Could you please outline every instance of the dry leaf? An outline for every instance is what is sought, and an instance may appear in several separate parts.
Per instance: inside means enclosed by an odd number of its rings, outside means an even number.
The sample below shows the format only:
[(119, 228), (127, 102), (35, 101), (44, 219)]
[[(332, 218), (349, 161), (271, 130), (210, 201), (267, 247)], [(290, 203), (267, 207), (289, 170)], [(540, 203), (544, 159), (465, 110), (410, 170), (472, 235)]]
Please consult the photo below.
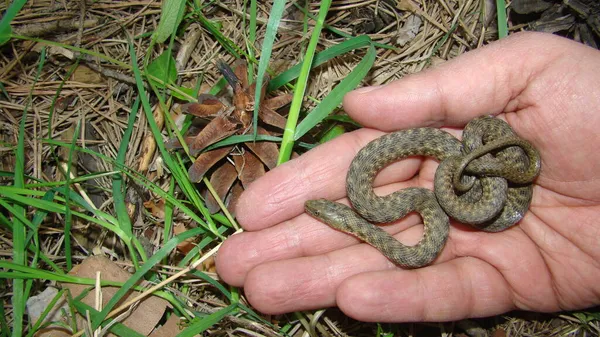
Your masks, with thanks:
[[(278, 146), (274, 142), (246, 142), (245, 144), (266, 166), (270, 169), (276, 168), (279, 154)], [(257, 130), (259, 135), (271, 135), (268, 131), (258, 126)]]
[[(150, 295), (139, 302), (135, 308), (131, 312), (121, 323), (143, 335), (147, 335), (151, 332), (162, 317), (166, 309), (167, 305), (166, 301), (158, 297)], [(96, 272), (100, 272), (101, 279), (120, 282), (126, 282), (131, 276), (131, 274), (122, 269), (107, 258), (102, 256), (92, 256), (87, 258), (80, 264), (74, 267), (69, 274), (73, 276), (96, 279)], [(119, 287), (109, 286), (101, 287), (102, 293), (103, 307), (110, 300), (119, 289)], [(69, 289), (73, 297), (77, 297), (90, 286), (86, 285), (66, 283), (61, 285)], [(95, 307), (95, 295), (92, 289), (81, 301), (91, 307)], [(140, 293), (136, 291), (131, 291), (128, 295), (123, 298), (121, 303), (124, 303)]]
[(201, 94), (198, 98), (198, 103), (192, 103), (184, 104), (181, 108), (183, 113), (190, 114), (202, 118), (212, 117), (217, 115), (225, 109), (225, 105), (215, 96), (207, 94)]
[(237, 131), (238, 125), (235, 120), (231, 117), (221, 115), (216, 117), (201, 130), (195, 138), (192, 144), (190, 144), (190, 153), (195, 156), (195, 155), (208, 146), (233, 134)]
[(199, 155), (188, 171), (189, 178), (193, 182), (199, 182), (210, 168), (223, 158), (230, 152), (233, 147), (224, 147), (203, 153)]
[(416, 3), (411, 0), (399, 0), (398, 2), (397, 0), (396, 8), (397, 8), (403, 11), (409, 11), (415, 13), (417, 13), (420, 9), (419, 7)]
[(250, 152), (246, 151), (242, 155), (234, 156), (234, 161), (238, 172), (238, 176), (243, 186), (246, 190), (251, 183), (265, 174), (265, 170), (263, 165), (257, 157)]
[(182, 331), (184, 327), (181, 323), (181, 319), (175, 315), (170, 315), (166, 322), (161, 326), (155, 329), (148, 337), (170, 337), (178, 335)]
[(420, 30), (422, 24), (422, 20), (420, 16), (416, 15), (410, 15), (405, 21), (403, 26), (398, 31), (397, 35), (396, 44), (402, 47), (411, 41), (416, 37)]
[(164, 219), (165, 215), (164, 209), (165, 205), (165, 199), (161, 199), (157, 201), (159, 202), (154, 202), (153, 200), (145, 201), (143, 204), (146, 209), (148, 209), (151, 214), (156, 218), (160, 219)]
[(259, 116), (262, 121), (269, 125), (274, 126), (280, 129), (284, 129), (287, 122), (287, 119), (282, 116), (271, 108), (265, 106), (260, 108), (259, 112)]
[(156, 143), (153, 134), (148, 134), (144, 139), (142, 143), (140, 154), (140, 160), (138, 168), (139, 172), (145, 172), (147, 171), (154, 156), (156, 148)]
[[(195, 247), (194, 238), (189, 238), (177, 244), (177, 249), (184, 254), (188, 253)], [(183, 233), (187, 231), (188, 229), (184, 224), (180, 223), (176, 223), (173, 227), (173, 233), (174, 235), (178, 235)]]
[(74, 81), (84, 83), (93, 84), (104, 83), (105, 81), (102, 76), (102, 75), (84, 65), (78, 65), (70, 78)]
[[(237, 178), (237, 172), (234, 166), (230, 162), (226, 162), (222, 165), (211, 175), (210, 182), (217, 194), (222, 201), (225, 200), (225, 196)], [(217, 202), (210, 192), (207, 190), (206, 204), (211, 214), (218, 212), (220, 208)]]
[(235, 217), (237, 203), (238, 203), (239, 198), (244, 190), (240, 182), (238, 180), (233, 186), (225, 202), (228, 210), (233, 217)]
[(281, 94), (283, 95), (276, 96), (263, 101), (263, 102), (262, 106), (268, 108), (276, 110), (283, 107), (288, 104), (292, 102), (293, 96), (290, 94)]

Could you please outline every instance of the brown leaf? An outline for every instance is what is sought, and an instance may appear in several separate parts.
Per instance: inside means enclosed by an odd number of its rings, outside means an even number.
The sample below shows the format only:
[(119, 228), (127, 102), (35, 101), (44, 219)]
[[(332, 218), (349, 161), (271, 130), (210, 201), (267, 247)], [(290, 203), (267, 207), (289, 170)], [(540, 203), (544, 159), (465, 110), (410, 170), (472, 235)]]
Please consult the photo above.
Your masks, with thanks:
[(148, 134), (144, 139), (142, 143), (139, 164), (138, 171), (142, 172), (146, 172), (150, 165), (156, 149), (156, 142), (152, 134)]
[(237, 59), (233, 64), (231, 68), (232, 68), (233, 72), (237, 78), (238, 81), (242, 88), (244, 88), (248, 87), (248, 68), (247, 63), (246, 61), (242, 59)]
[[(222, 165), (211, 175), (210, 182), (220, 199), (220, 200), (224, 201), (228, 191), (237, 178), (237, 172), (234, 166), (227, 161)], [(208, 190), (207, 193), (206, 204), (211, 214), (218, 212), (220, 208), (217, 202), (211, 193)]]
[(223, 147), (203, 153), (199, 156), (189, 169), (188, 172), (189, 177), (192, 182), (199, 182), (210, 168), (223, 158), (231, 151), (232, 147)]
[(269, 125), (274, 126), (281, 129), (285, 129), (285, 126), (287, 122), (287, 119), (283, 117), (278, 113), (272, 109), (266, 106), (262, 106), (259, 112), (259, 118), (265, 123)]
[[(261, 89), (260, 100), (259, 102), (261, 105), (265, 96), (267, 87), (270, 80), (270, 76), (266, 73), (263, 77), (263, 80)], [(256, 89), (256, 83), (258, 82), (253, 82), (246, 90), (247, 94), (251, 96), (251, 102), (254, 102), (254, 100)]]
[(231, 135), (237, 131), (238, 125), (232, 117), (224, 116), (221, 115), (216, 117), (203, 128), (196, 136), (194, 142), (190, 146), (190, 151), (192, 155), (196, 155), (200, 151), (210, 145)]
[(237, 203), (238, 203), (239, 198), (244, 190), (240, 182), (238, 180), (233, 186), (226, 200), (226, 202), (227, 208), (232, 216), (235, 217)]
[(60, 97), (56, 100), (55, 107), (55, 112), (64, 112), (74, 101), (77, 96), (75, 95), (69, 95), (67, 96)]
[(267, 99), (263, 101), (262, 106), (265, 107), (275, 110), (279, 109), (288, 104), (292, 102), (293, 96), (290, 94), (284, 94), (277, 96)]
[[(177, 244), (177, 249), (184, 254), (186, 254), (190, 252), (195, 246), (193, 237), (191, 237)], [(178, 235), (183, 233), (187, 231), (188, 229), (184, 224), (180, 223), (175, 223), (174, 227), (173, 228), (173, 233), (174, 235)]]
[(247, 87), (248, 83), (247, 74), (247, 67), (246, 62), (242, 60), (239, 60), (234, 63), (234, 70), (221, 60), (217, 64), (220, 71), (233, 89), (233, 98), (232, 98), (234, 106), (233, 116), (242, 123), (243, 128), (247, 129), (253, 116), (248, 112), (254, 110), (254, 92), (249, 92)]
[(261, 161), (254, 155), (251, 152), (247, 151), (242, 154), (244, 155), (233, 156), (237, 172), (238, 170), (238, 176), (242, 183), (244, 189), (247, 189), (250, 184), (257, 179), (265, 174), (265, 170), (263, 165)]
[(165, 207), (165, 199), (161, 199), (157, 201), (159, 202), (155, 202), (152, 200), (145, 201), (143, 204), (145, 208), (149, 210), (152, 215), (156, 218), (160, 219), (164, 219), (165, 215), (164, 209)]
[[(149, 334), (159, 321), (167, 307), (167, 302), (159, 297), (151, 295), (139, 303), (125, 319), (119, 322), (143, 335)], [(68, 274), (73, 276), (96, 279), (96, 272), (101, 272), (101, 279), (110, 281), (123, 282), (127, 281), (131, 275), (104, 256), (92, 256), (87, 258), (80, 264), (72, 269)], [(72, 296), (77, 297), (90, 287), (87, 285), (64, 283), (62, 287), (70, 289)], [(106, 286), (102, 288), (103, 308), (117, 291), (120, 287)], [(95, 296), (94, 291), (90, 291), (82, 300), (82, 302), (94, 308)], [(124, 303), (129, 299), (140, 294), (136, 291), (130, 291), (120, 302)]]
[[(245, 144), (270, 170), (276, 167), (279, 154), (278, 147), (275, 143), (271, 142), (247, 142), (243, 144)], [(260, 127), (257, 128), (258, 132), (257, 133), (261, 135), (271, 135), (268, 131)]]
[[(196, 136), (202, 129), (197, 128), (193, 126), (192, 126), (183, 138), (188, 147), (193, 143), (196, 137)], [(180, 149), (183, 147), (178, 138), (175, 137), (170, 139), (165, 142), (165, 146), (166, 148), (171, 150), (176, 149)]]
[(234, 103), (236, 94), (240, 94), (244, 92), (243, 86), (241, 81), (238, 77), (235, 72), (228, 64), (221, 60), (217, 60), (217, 66), (219, 70), (233, 90), (234, 96)]
[(191, 114), (198, 117), (203, 118), (211, 117), (217, 115), (226, 108), (224, 104), (220, 102), (218, 98), (215, 96), (207, 94), (201, 94), (198, 98), (198, 103), (187, 103), (182, 106), (182, 112), (187, 114)]
[(180, 318), (176, 315), (170, 315), (166, 322), (160, 327), (154, 330), (148, 337), (170, 337), (178, 335), (182, 331), (184, 327)]
[[(154, 156), (156, 148), (156, 141), (152, 135), (147, 135), (142, 144), (141, 153), (138, 170), (145, 173), (148, 169)], [(164, 125), (164, 115), (163, 110), (160, 105), (156, 105), (153, 112), (153, 117), (159, 129), (162, 129)]]
[(414, 1), (410, 0), (399, 0), (396, 5), (396, 9), (397, 8), (403, 11), (409, 11), (414, 13), (418, 13), (420, 9), (419, 7)]
[(235, 109), (233, 113), (234, 118), (240, 121), (242, 125), (242, 130), (246, 130), (249, 128), (252, 123), (252, 112), (250, 111), (239, 109)]
[(84, 65), (79, 65), (72, 74), (71, 80), (84, 83), (93, 84), (104, 83), (105, 81), (100, 73), (97, 72)]
[(492, 333), (492, 337), (506, 337), (507, 335), (505, 330), (501, 328), (498, 328)]
[[(164, 144), (166, 149), (172, 150), (174, 149), (178, 149), (182, 148), (182, 144), (180, 143), (179, 139), (175, 138), (172, 138), (164, 142)], [(191, 138), (190, 141), (191, 143), (195, 137), (189, 137), (187, 138)]]

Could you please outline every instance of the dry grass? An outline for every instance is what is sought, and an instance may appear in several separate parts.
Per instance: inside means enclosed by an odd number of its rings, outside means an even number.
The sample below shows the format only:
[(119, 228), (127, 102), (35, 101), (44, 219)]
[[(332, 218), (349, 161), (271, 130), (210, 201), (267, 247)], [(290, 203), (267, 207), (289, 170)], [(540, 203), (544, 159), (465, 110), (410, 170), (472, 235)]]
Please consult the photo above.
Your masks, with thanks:
[[(0, 80), (8, 96), (0, 98), (0, 171), (13, 172), (15, 167), (14, 150), (23, 111), (28, 108), (29, 114), (25, 124), (26, 172), (33, 180), (60, 181), (64, 179), (59, 167), (68, 163), (69, 149), (50, 146), (44, 139), (49, 138), (69, 143), (75, 135), (77, 145), (92, 149), (110, 158), (115, 158), (128, 123), (128, 117), (138, 93), (132, 71), (128, 40), (131, 36), (138, 60), (153, 59), (166, 50), (168, 43), (151, 46), (149, 33), (157, 27), (161, 12), (160, 2), (139, 1), (55, 2), (49, 0), (32, 2), (25, 6), (13, 23), (16, 33), (81, 48), (123, 63), (117, 64), (55, 45), (15, 38), (3, 47), (0, 56)], [(369, 34), (374, 41), (395, 49), (379, 48), (376, 61), (363, 86), (388, 83), (476, 48), (496, 38), (495, 13), (491, 1), (467, 0), (462, 1), (422, 0), (416, 5), (408, 1), (333, 1), (326, 23), (348, 34)], [(289, 335), (300, 336), (308, 333), (325, 336), (447, 336), (464, 334), (461, 324), (367, 324), (351, 320), (335, 309), (323, 312), (265, 317), (270, 322), (284, 328)], [(178, 70), (178, 84), (192, 89), (201, 77), (200, 91), (205, 92), (221, 78), (215, 65), (216, 58), (232, 64), (234, 58), (195, 16), (184, 19), (185, 26), (174, 43)], [(492, 332), (496, 336), (597, 336), (600, 330), (597, 318), (586, 314), (542, 315), (517, 313), (472, 322), (478, 327), (474, 333)], [(172, 179), (162, 163), (160, 153), (148, 147), (152, 137), (145, 115), (140, 112), (135, 122), (125, 161), (126, 166), (140, 173), (167, 192)], [(271, 69), (278, 73), (297, 63), (309, 39), (303, 32), (304, 14), (292, 5), (288, 5), (279, 28), (279, 34), (272, 51)], [(101, 252), (131, 267), (123, 248), (113, 235), (82, 220), (73, 222), (74, 265), (93, 252)], [(208, 20), (221, 26), (221, 33), (244, 51), (249, 38), (246, 27), (249, 17), (242, 0), (210, 3), (202, 11)], [(307, 109), (326, 96), (337, 83), (346, 76), (361, 59), (361, 50), (334, 59), (312, 71), (307, 92)], [(222, 294), (209, 283), (190, 277), (178, 279), (168, 287), (198, 312), (213, 313), (228, 305)], [(40, 249), (62, 269), (66, 270), (63, 246), (65, 217), (58, 214), (48, 216), (40, 226)], [(205, 331), (204, 335), (279, 335), (279, 331), (242, 315), (229, 315)], [(135, 235), (143, 238), (150, 251), (160, 248), (163, 238), (156, 226), (162, 226), (163, 219), (132, 201), (130, 205), (141, 213), (141, 218), (133, 218)], [(111, 177), (103, 176), (74, 187), (80, 194), (90, 198), (99, 210), (114, 214)], [(81, 153), (70, 168), (75, 175), (113, 170), (113, 163)], [(9, 259), (12, 253), (12, 234), (6, 228), (0, 227), (0, 253), (3, 259)], [(259, 3), (257, 39), (259, 46), (264, 36), (270, 5)], [(319, 44), (320, 51), (343, 41), (339, 35), (325, 30)], [(171, 266), (181, 259), (181, 254), (171, 254), (166, 265), (157, 265), (155, 269), (163, 275), (175, 273)], [(8, 318), (12, 312), (10, 301), (11, 290), (9, 285), (0, 291)], [(189, 217), (176, 211), (173, 216), (180, 224), (191, 225)], [(421, 20), (416, 36), (411, 37), (408, 23)], [(38, 72), (42, 46), (47, 46), (45, 64)], [(158, 202), (158, 195), (145, 191), (143, 199)], [(318, 10), (318, 1), (306, 5), (314, 16)], [(44, 281), (33, 282), (33, 294), (44, 287)], [(204, 269), (208, 275), (217, 278), (208, 263)], [(179, 104), (168, 102), (174, 117)], [(151, 101), (159, 113), (157, 100), (152, 96)], [(82, 129), (75, 134), (78, 122)], [(77, 60), (81, 66), (72, 67)]]

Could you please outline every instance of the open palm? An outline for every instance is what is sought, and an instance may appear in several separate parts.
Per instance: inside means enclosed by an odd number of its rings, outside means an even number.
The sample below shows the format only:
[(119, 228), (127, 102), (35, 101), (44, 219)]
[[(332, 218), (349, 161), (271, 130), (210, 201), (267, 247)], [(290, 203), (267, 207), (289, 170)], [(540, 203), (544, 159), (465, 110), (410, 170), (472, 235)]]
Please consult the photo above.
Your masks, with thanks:
[[(600, 220), (600, 111), (600, 52), (568, 40), (544, 34), (527, 33), (517, 35), (466, 54), (439, 67), (381, 87), (362, 88), (346, 96), (344, 103), (345, 110), (366, 128), (339, 137), (272, 171), (252, 184), (241, 197), (237, 211), (238, 219), (246, 231), (227, 240), (220, 249), (217, 260), (218, 271), (223, 280), (235, 286), (243, 286), (250, 303), (263, 313), (279, 313), (338, 305), (348, 315), (364, 321), (439, 321), (492, 315), (515, 309), (553, 311), (589, 307), (600, 303)], [(506, 120), (519, 136), (533, 143), (542, 155), (542, 171), (536, 182), (531, 208), (519, 225), (500, 233), (484, 233), (459, 224), (452, 224), (447, 245), (433, 265), (415, 270), (404, 270), (396, 267), (376, 250), (303, 214), (304, 201), (315, 198), (342, 199), (345, 195), (345, 174), (355, 153), (371, 140), (388, 131), (424, 126), (444, 127), (459, 137), (461, 128), (470, 120), (484, 114), (492, 114)], [(432, 187), (432, 179), (437, 163), (431, 159), (410, 158), (386, 167), (375, 180), (376, 192), (384, 194), (409, 186)], [(406, 244), (417, 243), (422, 231), (418, 215), (411, 215), (384, 228)]]

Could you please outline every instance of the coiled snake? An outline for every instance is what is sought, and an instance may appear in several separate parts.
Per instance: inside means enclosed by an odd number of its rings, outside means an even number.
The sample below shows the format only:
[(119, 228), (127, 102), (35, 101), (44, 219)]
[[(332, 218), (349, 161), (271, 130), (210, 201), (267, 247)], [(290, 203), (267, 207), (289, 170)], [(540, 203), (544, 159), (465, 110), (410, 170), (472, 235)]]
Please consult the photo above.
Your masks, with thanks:
[[(510, 227), (519, 221), (527, 211), (531, 201), (533, 188), (532, 183), (539, 173), (542, 162), (538, 151), (528, 142), (518, 137), (506, 122), (489, 116), (473, 119), (464, 129), (462, 142), (446, 132), (435, 128), (415, 128), (390, 133), (374, 140), (361, 149), (351, 163), (346, 180), (347, 194), (354, 208), (324, 199), (310, 200), (305, 203), (305, 212), (336, 229), (353, 235), (376, 248), (398, 266), (410, 268), (422, 267), (432, 262), (444, 247), (449, 231), (449, 217), (487, 232), (497, 232)], [(441, 162), (435, 174), (433, 191), (423, 188), (407, 188), (385, 196), (376, 196), (371, 185), (376, 175), (383, 167), (408, 156), (431, 156)], [(414, 246), (407, 246), (398, 241), (379, 227), (369, 222), (384, 223), (402, 218), (411, 212), (418, 212), (423, 219), (424, 229), (422, 240)]]

